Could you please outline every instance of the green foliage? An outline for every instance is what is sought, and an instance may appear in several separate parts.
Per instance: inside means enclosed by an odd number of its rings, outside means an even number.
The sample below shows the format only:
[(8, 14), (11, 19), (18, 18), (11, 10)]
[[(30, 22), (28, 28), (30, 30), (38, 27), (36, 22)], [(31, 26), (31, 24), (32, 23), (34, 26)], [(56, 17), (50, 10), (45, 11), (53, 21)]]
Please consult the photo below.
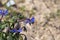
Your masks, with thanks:
[(20, 10), (25, 11), (25, 6), (22, 6), (20, 9)]
[(30, 11), (30, 17), (34, 15), (35, 13), (33, 9)]
[(0, 33), (0, 40), (23, 40), (22, 36), (18, 35), (20, 34), (16, 35), (16, 33), (13, 37), (13, 33), (8, 33), (8, 34), (1, 32)]
[(23, 13), (25, 12), (25, 6), (23, 6), (19, 8), (22, 14)]
[[(5, 27), (10, 27), (13, 28), (12, 24), (13, 25), (13, 23), (17, 23), (16, 19), (17, 20), (18, 17), (20, 20), (25, 18), (23, 15), (14, 11), (11, 12), (12, 13), (12, 17), (10, 17), (11, 16), (10, 13), (4, 17), (4, 21), (2, 21), (0, 22), (0, 29), (4, 29)], [(21, 36), (19, 34), (18, 35), (14, 35), (14, 33), (11, 33), (9, 32), (9, 33), (3, 33), (3, 32), (0, 32), (0, 40), (23, 40), (22, 36)], [(19, 14), (18, 16), (17, 14)], [(23, 10), (23, 9), (22, 9)], [(14, 36), (13, 36), (14, 35)]]
[(60, 10), (58, 10), (56, 14), (59, 18), (60, 16)]
[[(20, 6), (20, 11), (23, 11), (20, 13), (16, 13), (18, 12), (12, 10), (11, 7), (7, 7), (5, 3), (4, 6), (9, 12), (10, 13), (3, 18), (5, 19), (1, 18), (4, 20), (0, 22), (0, 30), (1, 28), (0, 35), (0, 40), (23, 40), (23, 36), (22, 38), (21, 34), (17, 34), (17, 35), (14, 33), (6, 32), (5, 34), (3, 31), (5, 27), (8, 27), (13, 28), (13, 23), (17, 23), (17, 19), (22, 20), (20, 19), (25, 19), (25, 18), (21, 13), (23, 13), (25, 10), (25, 6), (21, 7)], [(11, 17), (11, 15), (12, 15), (12, 16)]]

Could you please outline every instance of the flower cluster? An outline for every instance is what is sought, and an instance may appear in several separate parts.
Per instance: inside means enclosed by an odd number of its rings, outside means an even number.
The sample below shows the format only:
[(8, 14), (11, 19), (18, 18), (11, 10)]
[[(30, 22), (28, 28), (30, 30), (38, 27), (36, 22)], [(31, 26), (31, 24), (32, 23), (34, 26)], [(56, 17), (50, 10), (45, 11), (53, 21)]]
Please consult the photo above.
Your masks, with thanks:
[(8, 10), (7, 9), (5, 10), (1, 10), (0, 8), (0, 15), (7, 15), (8, 14)]

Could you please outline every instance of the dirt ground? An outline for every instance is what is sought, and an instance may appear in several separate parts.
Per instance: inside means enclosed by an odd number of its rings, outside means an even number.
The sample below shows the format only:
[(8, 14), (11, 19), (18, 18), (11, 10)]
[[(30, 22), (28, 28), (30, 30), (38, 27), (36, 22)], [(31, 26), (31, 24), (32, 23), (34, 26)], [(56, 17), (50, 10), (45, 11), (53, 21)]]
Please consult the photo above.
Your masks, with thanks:
[[(27, 40), (60, 40), (60, 17), (58, 17), (57, 14), (60, 16), (60, 12), (59, 15), (57, 11), (60, 10), (60, 3), (57, 1), (60, 1), (60, 0), (56, 0), (56, 4), (55, 1), (47, 0), (42, 0), (44, 1), (40, 0), (25, 0), (25, 2), (23, 1), (20, 2), (19, 0), (15, 0), (17, 7), (18, 8), (12, 7), (10, 8), (12, 8), (11, 11), (14, 10), (12, 11), (16, 11), (22, 13), (23, 13), (23, 15), (29, 18), (31, 16), (31, 17), (34, 16), (35, 18), (35, 23), (31, 25), (27, 24), (26, 26), (27, 30), (27, 32), (21, 32), (27, 36)], [(52, 16), (49, 14), (54, 14)], [(3, 2), (1, 3), (5, 4)], [(32, 16), (30, 15), (31, 13), (32, 15)], [(4, 2), (6, 2), (5, 0)], [(5, 8), (4, 6), (3, 8)], [(21, 11), (20, 9), (21, 7)], [(22, 2), (22, 3), (21, 4), (21, 2)], [(33, 11), (32, 12), (32, 10), (33, 10)], [(34, 13), (36, 14), (33, 14)], [(50, 19), (50, 17), (51, 17), (51, 18)], [(2, 1), (3, 1), (3, 0), (2, 0)]]

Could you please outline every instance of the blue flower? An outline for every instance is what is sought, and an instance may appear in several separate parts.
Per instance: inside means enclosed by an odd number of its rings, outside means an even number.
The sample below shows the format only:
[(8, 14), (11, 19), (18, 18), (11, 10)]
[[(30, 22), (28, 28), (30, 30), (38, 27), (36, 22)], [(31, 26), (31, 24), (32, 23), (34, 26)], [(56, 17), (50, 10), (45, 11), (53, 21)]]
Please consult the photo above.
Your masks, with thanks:
[(12, 30), (9, 31), (12, 32), (14, 33), (18, 31), (16, 29), (12, 29)]
[(3, 12), (4, 11), (0, 9), (0, 16)]
[(13, 29), (9, 31), (13, 33), (18, 32), (22, 32), (22, 29), (17, 29), (19, 30)]
[(13, 30), (11, 30), (9, 31), (15, 33), (17, 31)]
[(22, 32), (22, 29), (18, 29), (20, 30), (17, 30), (17, 32)]
[(2, 15), (7, 15), (8, 14), (8, 10), (3, 10), (3, 12), (4, 14)]
[(0, 8), (0, 15), (7, 15), (8, 14), (8, 10), (1, 10)]
[(25, 23), (27, 24), (28, 22), (30, 24), (35, 22), (35, 18), (33, 17), (30, 19), (26, 19)]
[(35, 22), (35, 18), (33, 16), (31, 19), (31, 23), (34, 23)]
[(26, 23), (30, 23), (30, 19), (26, 19), (25, 23), (28, 24)]

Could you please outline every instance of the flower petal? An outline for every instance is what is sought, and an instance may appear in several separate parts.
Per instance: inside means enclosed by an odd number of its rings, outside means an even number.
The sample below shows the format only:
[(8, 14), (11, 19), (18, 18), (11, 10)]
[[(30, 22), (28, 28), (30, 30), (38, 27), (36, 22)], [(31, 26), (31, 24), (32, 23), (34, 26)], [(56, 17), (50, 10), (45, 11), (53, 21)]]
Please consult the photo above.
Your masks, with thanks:
[(28, 23), (30, 23), (30, 19), (26, 19), (25, 21), (26, 25)]
[(4, 11), (0, 9), (0, 16), (3, 12)]
[(15, 4), (14, 0), (10, 0), (9, 3), (10, 1), (10, 5), (14, 5)]
[(12, 30), (10, 30), (10, 32), (14, 32), (13, 33), (18, 31), (15, 29)]
[(33, 16), (31, 19), (31, 23), (34, 23), (35, 22), (35, 18)]
[(6, 5), (7, 7), (11, 7), (9, 6), (11, 5), (9, 1)]
[(8, 14), (8, 10), (3, 10), (4, 15), (7, 15)]
[(17, 30), (17, 32), (22, 32), (22, 29), (18, 29), (20, 30)]

